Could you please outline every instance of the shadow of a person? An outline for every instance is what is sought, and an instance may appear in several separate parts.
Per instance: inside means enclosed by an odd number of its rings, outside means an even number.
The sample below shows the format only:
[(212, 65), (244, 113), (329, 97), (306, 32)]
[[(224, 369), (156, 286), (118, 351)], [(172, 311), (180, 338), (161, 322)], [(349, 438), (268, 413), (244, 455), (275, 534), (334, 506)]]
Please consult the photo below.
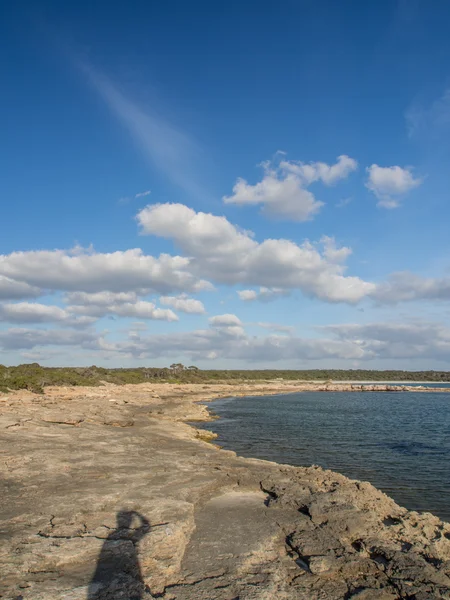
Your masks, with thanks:
[[(136, 511), (118, 511), (117, 516), (117, 528), (109, 534), (103, 545), (97, 562), (97, 566), (89, 586), (87, 600), (140, 600), (144, 597), (145, 589), (138, 558), (138, 543), (150, 530), (150, 525), (146, 518)], [(141, 524), (137, 527), (132, 527), (133, 521), (137, 519)]]

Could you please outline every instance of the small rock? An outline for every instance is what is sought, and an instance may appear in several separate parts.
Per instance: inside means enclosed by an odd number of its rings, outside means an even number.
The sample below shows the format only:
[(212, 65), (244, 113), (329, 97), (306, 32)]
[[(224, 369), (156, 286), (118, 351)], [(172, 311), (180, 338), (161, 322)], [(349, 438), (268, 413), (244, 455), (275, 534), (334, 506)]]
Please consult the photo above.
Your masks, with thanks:
[(110, 419), (105, 419), (102, 424), (115, 427), (130, 427), (134, 425), (134, 421), (133, 419), (117, 418), (114, 418)]
[(128, 401), (124, 399), (118, 398), (111, 398), (110, 397), (109, 402), (113, 402), (120, 405), (127, 404), (128, 404)]
[(64, 424), (76, 426), (83, 422), (84, 418), (80, 416), (71, 416), (55, 415), (49, 414), (51, 415), (43, 415), (40, 419), (41, 421), (56, 424)]
[(366, 589), (359, 591), (350, 596), (350, 599), (361, 600), (395, 600), (398, 598), (397, 594), (381, 589)]
[(327, 572), (334, 570), (338, 567), (338, 562), (335, 557), (331, 556), (314, 556), (309, 561), (309, 569), (313, 574), (317, 574)]

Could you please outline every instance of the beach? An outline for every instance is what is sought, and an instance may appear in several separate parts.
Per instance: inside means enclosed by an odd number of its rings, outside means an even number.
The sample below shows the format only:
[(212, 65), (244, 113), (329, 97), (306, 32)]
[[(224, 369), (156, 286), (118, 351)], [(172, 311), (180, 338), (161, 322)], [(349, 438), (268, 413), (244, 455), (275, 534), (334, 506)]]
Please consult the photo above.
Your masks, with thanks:
[[(166, 600), (323, 599), (393, 600), (397, 598), (424, 600), (450, 597), (450, 526), (433, 515), (407, 511), (373, 486), (318, 467), (296, 467), (240, 457), (213, 444), (214, 436), (187, 423), (212, 419), (203, 401), (230, 396), (269, 395), (307, 390), (340, 391), (362, 390), (360, 384), (265, 382), (254, 383), (105, 385), (97, 387), (47, 387), (42, 395), (23, 390), (0, 395), (0, 428), (2, 455), (0, 597), (13, 600), (162, 598)], [(385, 385), (386, 391), (416, 391), (416, 387)]]

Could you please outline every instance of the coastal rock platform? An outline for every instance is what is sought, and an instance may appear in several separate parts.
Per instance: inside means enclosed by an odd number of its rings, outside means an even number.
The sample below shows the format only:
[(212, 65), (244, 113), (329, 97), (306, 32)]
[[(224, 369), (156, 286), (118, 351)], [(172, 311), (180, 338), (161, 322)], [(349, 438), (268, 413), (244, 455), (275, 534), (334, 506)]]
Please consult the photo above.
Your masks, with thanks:
[[(149, 384), (115, 386), (46, 388), (43, 396), (24, 391), (0, 394), (1, 494), (0, 509), (0, 599), (5, 600), (133, 600), (159, 598), (166, 600), (389, 600), (402, 599), (417, 600), (450, 599), (450, 526), (431, 514), (408, 511), (373, 486), (318, 467), (301, 468), (253, 459), (241, 458), (210, 443), (214, 436), (187, 423), (211, 420), (207, 408), (198, 402), (227, 396), (284, 393), (305, 389), (305, 385), (278, 381), (246, 384)], [(306, 389), (326, 389), (319, 385)]]

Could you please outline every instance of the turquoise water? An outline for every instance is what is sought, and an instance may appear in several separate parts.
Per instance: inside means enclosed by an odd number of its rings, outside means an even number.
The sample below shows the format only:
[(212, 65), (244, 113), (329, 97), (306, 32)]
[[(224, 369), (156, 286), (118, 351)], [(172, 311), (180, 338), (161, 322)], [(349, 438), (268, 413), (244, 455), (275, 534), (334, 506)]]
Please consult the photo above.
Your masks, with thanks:
[(292, 394), (264, 397), (232, 398), (215, 401), (208, 406), (221, 419), (207, 424), (207, 428), (219, 434), (218, 442), (222, 447), (236, 451), (239, 455), (260, 458), (300, 466), (317, 465), (340, 472), (352, 478), (369, 481), (392, 497), (400, 504), (410, 509), (431, 512), (450, 522), (450, 393), (393, 392), (305, 392)]

